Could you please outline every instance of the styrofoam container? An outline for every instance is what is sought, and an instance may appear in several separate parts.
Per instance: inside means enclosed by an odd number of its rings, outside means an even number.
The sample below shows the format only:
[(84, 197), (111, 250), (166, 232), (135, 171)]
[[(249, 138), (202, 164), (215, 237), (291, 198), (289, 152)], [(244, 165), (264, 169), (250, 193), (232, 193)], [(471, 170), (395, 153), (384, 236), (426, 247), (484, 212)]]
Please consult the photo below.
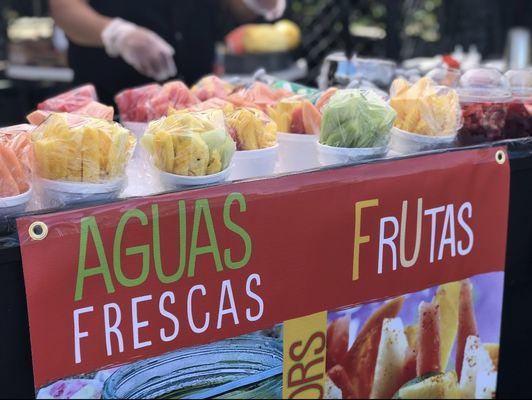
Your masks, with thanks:
[(430, 136), (413, 133), (402, 130), (398, 128), (394, 127), (391, 132), (390, 148), (393, 151), (400, 154), (408, 154), (448, 147), (452, 146), (456, 139), (457, 135), (437, 136)]
[(317, 142), (318, 158), (322, 166), (338, 165), (345, 164), (356, 161), (360, 161), (368, 159), (384, 157), (387, 154), (388, 150), (387, 146), (367, 148), (342, 148), (325, 145)]
[(50, 206), (66, 205), (70, 205), (79, 203), (109, 201), (116, 199), (122, 192), (126, 185), (127, 179), (123, 178), (103, 183), (89, 183), (77, 182), (57, 181), (45, 179), (39, 179), (39, 183), (42, 189), (45, 200), (51, 203)]
[(31, 198), (32, 194), (32, 187), (26, 192), (17, 196), (5, 197), (0, 197), (0, 216), (5, 216), (18, 214), (24, 212)]
[(172, 190), (170, 189), (206, 185), (225, 182), (231, 173), (232, 169), (232, 164), (229, 167), (222, 171), (218, 173), (210, 175), (202, 176), (189, 176), (177, 175), (169, 173), (163, 171), (159, 171), (160, 180), (165, 189)]
[(233, 168), (229, 178), (229, 180), (237, 180), (269, 176), (274, 174), (278, 156), (279, 148), (279, 143), (274, 146), (264, 149), (254, 150), (236, 151), (233, 157)]
[(289, 133), (278, 133), (277, 136), (279, 144), (279, 167), (281, 173), (290, 172), (294, 172), (321, 167), (320, 166), (317, 150), (316, 143), (318, 140), (318, 135), (297, 134)]

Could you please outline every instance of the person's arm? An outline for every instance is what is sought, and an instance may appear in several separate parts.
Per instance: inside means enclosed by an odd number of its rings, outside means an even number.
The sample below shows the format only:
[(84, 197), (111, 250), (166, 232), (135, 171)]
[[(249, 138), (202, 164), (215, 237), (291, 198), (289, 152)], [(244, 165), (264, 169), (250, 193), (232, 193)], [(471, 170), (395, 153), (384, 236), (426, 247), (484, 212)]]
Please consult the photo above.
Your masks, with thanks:
[(242, 22), (248, 22), (260, 16), (262, 16), (269, 20), (272, 20), (281, 17), (285, 10), (286, 6), (286, 0), (226, 0), (235, 17)]
[(104, 47), (107, 54), (111, 57), (120, 57), (143, 75), (162, 81), (175, 76), (177, 71), (174, 59), (174, 50), (167, 42), (154, 32), (145, 28), (119, 18), (109, 18), (98, 13), (84, 0), (49, 0), (52, 15), (57, 25), (63, 29), (70, 40), (81, 46)]
[(86, 0), (49, 0), (50, 8), (52, 16), (57, 25), (64, 30), (67, 36), (76, 44), (84, 46), (103, 47), (102, 32), (112, 20), (98, 13), (88, 4)]

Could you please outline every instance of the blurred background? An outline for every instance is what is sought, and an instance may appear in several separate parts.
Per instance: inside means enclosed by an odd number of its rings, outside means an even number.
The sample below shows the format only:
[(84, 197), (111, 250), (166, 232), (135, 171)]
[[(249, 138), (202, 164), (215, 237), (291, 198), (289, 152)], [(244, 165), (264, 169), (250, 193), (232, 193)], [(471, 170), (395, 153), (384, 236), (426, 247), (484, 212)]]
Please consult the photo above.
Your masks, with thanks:
[[(528, 0), (353, 0), (288, 0), (288, 8), (283, 18), (295, 22), (301, 30), (301, 39), (296, 49), (284, 54), (275, 52), (245, 56), (231, 54), (224, 43), (224, 35), (236, 27), (229, 20), (221, 21), (220, 43), (217, 47), (214, 70), (221, 75), (252, 75), (260, 67), (266, 67), (269, 75), (311, 86), (325, 86), (342, 83), (342, 73), (347, 81), (352, 80), (356, 67), (360, 72), (363, 67), (344, 66), (351, 57), (379, 59), (381, 69), (370, 68), (380, 76), (367, 78), (379, 86), (386, 86), (386, 60), (392, 60), (394, 71), (402, 67), (405, 74), (425, 71), (441, 63), (441, 55), (450, 54), (464, 65), (489, 65), (505, 71), (511, 60), (512, 34), (516, 27), (522, 27), (520, 39), (528, 37), (528, 53), (521, 56), (520, 67), (526, 67), (530, 62), (530, 29), (532, 25), (532, 1)], [(71, 86), (74, 78), (66, 57), (68, 41), (49, 16), (49, 8), (46, 0), (0, 0), (0, 126), (20, 122), (36, 103)]]

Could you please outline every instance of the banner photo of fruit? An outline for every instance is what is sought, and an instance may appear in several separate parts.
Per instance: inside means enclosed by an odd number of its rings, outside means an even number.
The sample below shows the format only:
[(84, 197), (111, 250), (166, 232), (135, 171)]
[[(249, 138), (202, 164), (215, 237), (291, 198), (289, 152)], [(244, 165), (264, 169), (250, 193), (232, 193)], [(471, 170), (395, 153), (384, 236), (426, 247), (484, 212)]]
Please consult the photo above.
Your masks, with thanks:
[(375, 399), (386, 398), (416, 399), (425, 398), (494, 398), (496, 391), (504, 273), (499, 272), (476, 276), (468, 280), (450, 283), (385, 301), (368, 304), (337, 312), (329, 313), (327, 333), (327, 367), (326, 398), (371, 398)]

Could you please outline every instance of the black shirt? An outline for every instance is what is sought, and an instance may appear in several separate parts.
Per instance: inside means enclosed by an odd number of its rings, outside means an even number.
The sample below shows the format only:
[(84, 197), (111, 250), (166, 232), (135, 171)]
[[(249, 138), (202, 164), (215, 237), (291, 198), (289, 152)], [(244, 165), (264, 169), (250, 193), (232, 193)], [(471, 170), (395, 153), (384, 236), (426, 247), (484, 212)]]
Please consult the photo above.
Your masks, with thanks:
[[(154, 31), (169, 43), (175, 50), (175, 60), (178, 71), (178, 78), (190, 84), (212, 71), (214, 60), (215, 42), (218, 38), (218, 24), (221, 8), (218, 0), (89, 0), (90, 5), (98, 12), (109, 17), (119, 17)], [(153, 80), (138, 73), (120, 58), (112, 58), (107, 55), (104, 49), (85, 47), (71, 43), (69, 50), (69, 63), (75, 74), (75, 84), (90, 83), (95, 84), (101, 101), (111, 104), (115, 94), (124, 88), (142, 85)]]

